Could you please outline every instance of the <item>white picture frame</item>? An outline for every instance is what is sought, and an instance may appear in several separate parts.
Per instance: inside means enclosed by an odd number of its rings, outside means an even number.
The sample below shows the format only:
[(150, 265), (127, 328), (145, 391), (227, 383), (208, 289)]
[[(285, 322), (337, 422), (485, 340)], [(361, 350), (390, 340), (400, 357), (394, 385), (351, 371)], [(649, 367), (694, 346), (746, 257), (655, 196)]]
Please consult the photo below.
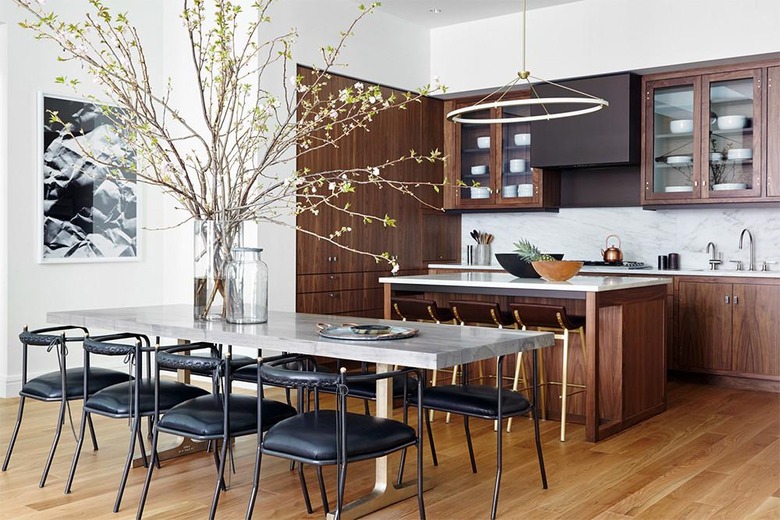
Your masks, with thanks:
[[(91, 101), (40, 92), (38, 110), (39, 129), (38, 138), (39, 263), (123, 262), (139, 260), (140, 224), (139, 184), (133, 172), (128, 169), (108, 165), (134, 163), (135, 155), (101, 105)], [(53, 111), (70, 127), (67, 131), (63, 124), (52, 120)]]

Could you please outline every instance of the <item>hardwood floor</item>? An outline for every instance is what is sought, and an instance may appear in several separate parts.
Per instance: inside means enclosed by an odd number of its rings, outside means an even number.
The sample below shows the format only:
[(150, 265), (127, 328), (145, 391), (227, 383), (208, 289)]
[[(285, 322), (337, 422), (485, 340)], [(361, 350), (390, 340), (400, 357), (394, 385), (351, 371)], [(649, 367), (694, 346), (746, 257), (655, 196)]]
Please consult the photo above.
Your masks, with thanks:
[[(530, 421), (515, 421), (512, 433), (505, 435), (505, 467), (497, 517), (504, 519), (780, 519), (780, 395), (673, 382), (669, 384), (669, 409), (665, 413), (598, 444), (585, 443), (583, 426), (571, 424), (567, 443), (558, 442), (558, 422), (541, 422), (550, 489), (542, 490), (535, 457)], [(111, 513), (128, 439), (127, 422), (95, 417), (100, 450), (94, 453), (85, 446), (70, 496), (62, 493), (75, 443), (67, 425), (45, 489), (36, 487), (52, 436), (56, 405), (29, 402), (17, 445), (8, 471), (0, 474), (0, 519), (134, 518), (145, 469), (132, 469), (120, 513)], [(457, 417), (448, 426), (439, 415), (434, 422), (440, 465), (434, 468), (427, 453), (426, 475), (434, 480), (436, 486), (424, 495), (429, 519), (488, 518), (494, 474), (495, 439), (491, 423), (473, 421), (479, 474), (470, 472), (461, 422)], [(151, 519), (206, 518), (215, 481), (213, 461), (209, 455), (197, 454), (163, 464), (153, 479), (144, 517)], [(306, 514), (297, 479), (286, 462), (268, 457), (264, 459), (260, 494), (254, 517), (275, 519), (322, 518), (321, 504), (310, 517)], [(236, 474), (231, 476), (230, 489), (220, 500), (217, 518), (243, 518), (251, 482), (255, 441), (249, 436), (236, 441)], [(369, 462), (349, 466), (347, 494), (354, 497), (371, 487), (373, 464)], [(15, 418), (18, 399), (0, 399), (0, 449), (4, 455)], [(417, 519), (416, 500), (411, 499), (367, 517), (373, 519)], [(309, 480), (314, 505), (318, 503), (314, 473)], [(329, 490), (334, 488), (334, 472), (325, 470)], [(78, 422), (81, 407), (74, 405), (73, 418)]]

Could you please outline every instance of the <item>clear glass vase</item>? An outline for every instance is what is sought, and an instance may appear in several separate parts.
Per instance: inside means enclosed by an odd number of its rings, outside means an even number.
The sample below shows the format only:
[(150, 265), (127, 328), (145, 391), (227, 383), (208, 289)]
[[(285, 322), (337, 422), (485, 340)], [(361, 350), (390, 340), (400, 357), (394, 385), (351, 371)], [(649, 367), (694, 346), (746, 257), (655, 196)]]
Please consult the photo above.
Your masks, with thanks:
[(261, 259), (262, 248), (233, 248), (232, 253), (232, 260), (227, 268), (226, 321), (239, 324), (262, 323), (268, 322), (268, 267)]
[(227, 265), (232, 261), (231, 249), (243, 246), (243, 221), (198, 220), (194, 222), (194, 318), (200, 320), (218, 320), (224, 318), (226, 308), (224, 304), (225, 298)]

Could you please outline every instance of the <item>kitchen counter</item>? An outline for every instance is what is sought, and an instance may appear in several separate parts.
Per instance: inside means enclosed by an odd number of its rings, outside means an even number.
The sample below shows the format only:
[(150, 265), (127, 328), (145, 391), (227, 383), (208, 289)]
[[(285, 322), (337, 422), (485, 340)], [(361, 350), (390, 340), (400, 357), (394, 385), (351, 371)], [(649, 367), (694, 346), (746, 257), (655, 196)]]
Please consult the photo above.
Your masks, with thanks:
[[(666, 410), (666, 380), (667, 296), (671, 278), (603, 276), (577, 276), (565, 282), (550, 282), (540, 279), (519, 279), (505, 272), (462, 272), (431, 275), (383, 277), (378, 280), (385, 285), (385, 318), (392, 318), (391, 300), (394, 295), (424, 294), (425, 298), (436, 300), (440, 306), (448, 306), (451, 300), (460, 299), (498, 302), (505, 309), (512, 302), (558, 303), (566, 306), (568, 312), (585, 316), (586, 349), (583, 357), (579, 348), (571, 348), (570, 375), (584, 381), (587, 388), (584, 397), (576, 396), (569, 411), (569, 418), (579, 417), (585, 421), (585, 440), (596, 442)], [(561, 347), (556, 346), (544, 354), (545, 381), (560, 381)], [(560, 409), (559, 399), (550, 398), (546, 405), (548, 415), (554, 417)]]
[[(647, 269), (630, 269), (617, 267), (583, 266), (581, 273), (586, 274), (623, 275), (627, 274), (645, 276), (701, 276), (724, 277), (767, 278), (780, 278), (780, 271), (747, 271), (696, 269), (660, 270), (655, 268)], [(487, 266), (459, 264), (429, 264), (427, 268), (439, 270), (478, 271), (487, 271), (506, 272), (499, 264), (492, 264)]]

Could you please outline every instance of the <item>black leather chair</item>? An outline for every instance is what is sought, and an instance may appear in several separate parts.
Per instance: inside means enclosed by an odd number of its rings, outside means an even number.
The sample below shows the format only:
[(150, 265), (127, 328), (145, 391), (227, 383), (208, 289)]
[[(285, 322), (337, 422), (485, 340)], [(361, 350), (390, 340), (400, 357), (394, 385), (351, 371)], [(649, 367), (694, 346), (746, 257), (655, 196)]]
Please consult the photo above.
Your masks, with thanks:
[[(464, 384), (439, 386), (426, 388), (421, 398), (414, 396), (409, 399), (413, 405), (423, 404), (417, 409), (434, 410), (461, 415), (464, 419), (464, 424), (472, 471), (477, 472), (469, 425), (469, 417), (497, 421), (496, 474), (491, 513), (491, 520), (496, 517), (502, 471), (503, 435), (502, 421), (507, 418), (532, 413), (537, 454), (543, 487), (547, 490), (547, 482), (540, 437), (538, 416), (534, 403), (538, 402), (537, 356), (533, 355), (532, 370), (533, 403), (529, 402), (522, 394), (504, 388), (493, 386), (468, 384), (467, 367), (464, 367)], [(426, 424), (434, 465), (438, 465), (433, 436), (428, 416), (426, 413)], [(502, 368), (504, 356), (499, 356), (498, 361), (499, 374)]]
[[(159, 464), (157, 457), (157, 447), (160, 432), (204, 441), (221, 440), (219, 454), (214, 448), (214, 455), (217, 468), (217, 481), (208, 518), (214, 519), (221, 490), (226, 490), (224, 471), (231, 439), (256, 433), (258, 425), (258, 406), (256, 396), (232, 393), (231, 371), (234, 367), (230, 355), (221, 356), (218, 348), (211, 344), (199, 343), (174, 347), (156, 352), (155, 405), (155, 416), (161, 413), (161, 394), (165, 391), (161, 387), (160, 370), (187, 370), (212, 377), (214, 393), (200, 396), (181, 403), (168, 410), (155, 424), (152, 445), (152, 460), (149, 466), (138, 509), (137, 518), (142, 518), (155, 464)], [(297, 413), (295, 409), (284, 403), (268, 400), (263, 403), (263, 427), (268, 428), (280, 421), (293, 416)]]
[[(44, 487), (57, 448), (65, 418), (65, 412), (69, 405), (69, 401), (83, 399), (84, 377), (82, 368), (67, 368), (68, 343), (82, 342), (87, 329), (83, 327), (65, 326), (58, 326), (31, 330), (25, 327), (19, 338), (22, 344), (22, 387), (19, 393), (20, 399), (16, 422), (2, 467), (2, 472), (7, 470), (20, 428), (24, 410), (25, 400), (28, 398), (40, 401), (60, 403), (54, 437), (38, 487)], [(28, 371), (28, 352), (30, 347), (45, 347), (48, 352), (53, 352), (57, 357), (59, 369), (30, 379)], [(111, 385), (127, 380), (127, 375), (119, 371), (94, 367), (90, 371), (89, 394)], [(93, 447), (96, 451), (98, 447), (91, 419), (88, 423)], [(72, 331), (77, 331), (77, 336), (67, 335)]]
[[(418, 504), (420, 516), (424, 520), (422, 445), (418, 432), (422, 425), (422, 409), (418, 409), (416, 430), (403, 422), (388, 418), (382, 418), (348, 412), (346, 404), (352, 383), (370, 381), (416, 374), (418, 381), (421, 376), (417, 369), (409, 369), (377, 374), (348, 375), (345, 368), (338, 374), (288, 369), (290, 358), (257, 365), (257, 376), (260, 388), (267, 383), (301, 390), (300, 394), (313, 390), (315, 395), (315, 410), (302, 413), (271, 426), (263, 437), (259, 432), (253, 486), (246, 517), (251, 519), (257, 496), (263, 454), (280, 457), (303, 464), (311, 464), (320, 468), (327, 465), (337, 465), (337, 497), (333, 519), (339, 519), (342, 511), (348, 463), (382, 457), (402, 449), (402, 460), (398, 475), (398, 482), (400, 486), (407, 447), (417, 447), (417, 474)], [(321, 388), (338, 388), (335, 410), (321, 410), (317, 405)], [(264, 400), (258, 400), (258, 432), (264, 431), (263, 414)], [(311, 506), (305, 481), (301, 479), (307, 510), (312, 513)], [(327, 512), (328, 500), (322, 488), (323, 502)], [(423, 384), (418, 384), (417, 397), (421, 398)]]
[[(142, 364), (142, 354), (150, 349), (149, 340), (145, 335), (126, 333), (109, 335), (85, 338), (83, 344), (85, 369), (91, 366), (92, 356), (101, 355), (125, 358), (128, 364), (128, 373), (124, 382), (104, 388), (85, 399), (81, 422), (81, 430), (65, 488), (65, 494), (70, 493), (83, 444), (85, 427), (92, 414), (96, 414), (111, 418), (130, 419), (130, 443), (113, 511), (118, 512), (135, 451), (136, 439), (140, 445), (140, 450), (146, 466), (147, 459), (140, 426), (142, 417), (158, 414), (154, 403), (155, 383), (148, 378), (143, 377)], [(164, 380), (159, 382), (161, 399), (159, 411), (165, 411), (182, 402), (209, 393), (204, 389), (175, 381)], [(84, 370), (84, 386), (89, 388), (91, 384), (90, 370)]]

